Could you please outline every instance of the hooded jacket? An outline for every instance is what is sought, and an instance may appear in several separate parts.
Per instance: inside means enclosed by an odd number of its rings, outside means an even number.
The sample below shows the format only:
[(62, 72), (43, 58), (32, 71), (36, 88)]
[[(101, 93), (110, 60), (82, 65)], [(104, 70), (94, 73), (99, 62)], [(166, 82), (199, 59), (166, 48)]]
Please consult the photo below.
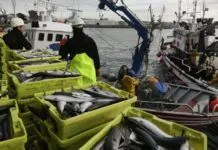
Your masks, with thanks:
[(21, 49), (25, 48), (25, 49), (29, 50), (33, 47), (31, 45), (27, 40), (19, 29), (15, 28), (13, 28), (13, 30), (8, 32), (7, 34), (3, 36), (3, 39), (7, 46), (11, 49)]

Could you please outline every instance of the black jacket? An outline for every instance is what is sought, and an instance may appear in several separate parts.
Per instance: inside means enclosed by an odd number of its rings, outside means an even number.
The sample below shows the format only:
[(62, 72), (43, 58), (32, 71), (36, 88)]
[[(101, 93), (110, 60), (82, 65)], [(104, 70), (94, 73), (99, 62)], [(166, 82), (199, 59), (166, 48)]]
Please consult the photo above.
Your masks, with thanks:
[(78, 36), (74, 36), (73, 38), (69, 39), (67, 43), (61, 48), (59, 54), (61, 54), (63, 59), (67, 59), (68, 54), (70, 54), (70, 60), (73, 59), (76, 54), (80, 54), (85, 52), (89, 57), (93, 59), (95, 67), (95, 69), (99, 69), (100, 67), (100, 61), (97, 47), (95, 41), (90, 37), (88, 36), (83, 33)]
[(32, 47), (30, 43), (28, 42), (24, 36), (21, 31), (16, 28), (12, 29), (14, 30), (8, 32), (7, 34), (3, 36), (3, 39), (7, 46), (11, 49), (23, 49), (23, 47), (28, 50), (30, 50)]

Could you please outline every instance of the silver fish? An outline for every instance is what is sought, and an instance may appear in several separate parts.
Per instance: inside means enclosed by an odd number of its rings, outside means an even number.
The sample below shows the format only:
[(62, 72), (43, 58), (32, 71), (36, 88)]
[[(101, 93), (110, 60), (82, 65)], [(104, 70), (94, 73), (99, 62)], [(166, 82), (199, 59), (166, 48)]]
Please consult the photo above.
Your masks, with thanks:
[(83, 92), (73, 91), (72, 94), (73, 97), (82, 98), (92, 98), (92, 96)]
[(58, 101), (57, 104), (58, 110), (59, 108), (60, 113), (63, 113), (66, 103), (65, 101)]
[(80, 107), (80, 112), (82, 113), (86, 111), (89, 107), (93, 105), (93, 103), (91, 102), (85, 102), (81, 104)]
[(72, 97), (73, 96), (59, 95), (48, 95), (44, 97), (44, 99), (52, 101), (61, 101), (70, 102), (74, 102), (81, 103), (94, 100), (94, 98), (85, 98), (81, 99)]
[(106, 135), (103, 139), (94, 146), (93, 150), (105, 150), (103, 148), (105, 141), (105, 140), (107, 136)]

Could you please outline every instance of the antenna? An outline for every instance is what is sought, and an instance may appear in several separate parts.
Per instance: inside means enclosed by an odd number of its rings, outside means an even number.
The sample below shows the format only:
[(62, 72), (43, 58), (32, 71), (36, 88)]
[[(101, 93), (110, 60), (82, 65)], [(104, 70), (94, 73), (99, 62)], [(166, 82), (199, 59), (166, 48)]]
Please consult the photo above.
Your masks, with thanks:
[(178, 22), (180, 22), (182, 17), (181, 10), (181, 6), (182, 0), (179, 0), (178, 11), (177, 18), (178, 16)]
[(196, 15), (197, 1), (198, 0), (194, 0), (193, 3), (194, 6), (192, 16), (193, 17), (192, 22), (192, 29), (194, 32), (195, 28), (195, 24), (194, 26), (195, 23)]
[(12, 2), (14, 13), (14, 17), (16, 17), (16, 10), (15, 12), (16, 6), (16, 0), (12, 0)]

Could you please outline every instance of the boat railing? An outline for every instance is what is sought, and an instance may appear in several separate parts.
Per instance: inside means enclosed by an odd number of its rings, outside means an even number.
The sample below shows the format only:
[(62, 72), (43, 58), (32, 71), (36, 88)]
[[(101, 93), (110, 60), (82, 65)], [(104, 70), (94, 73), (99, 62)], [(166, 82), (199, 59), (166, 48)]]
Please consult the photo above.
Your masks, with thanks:
[(181, 61), (182, 65), (186, 67), (187, 68), (188, 68), (189, 73), (191, 71), (191, 67), (188, 65), (184, 63), (184, 60), (174, 56), (173, 58), (178, 60)]
[(182, 106), (188, 109), (188, 111), (189, 109), (191, 113), (194, 114), (194, 111), (192, 107), (187, 104), (175, 103), (170, 103), (158, 101), (153, 102), (149, 101), (138, 101), (137, 104), (138, 102), (138, 107), (140, 107), (140, 109), (146, 111), (147, 107), (145, 108), (144, 109), (143, 104), (147, 104), (147, 105), (151, 104), (149, 105), (155, 104), (156, 106), (155, 110), (162, 111), (164, 111), (168, 106), (168, 108), (172, 107), (177, 108), (181, 106)]

